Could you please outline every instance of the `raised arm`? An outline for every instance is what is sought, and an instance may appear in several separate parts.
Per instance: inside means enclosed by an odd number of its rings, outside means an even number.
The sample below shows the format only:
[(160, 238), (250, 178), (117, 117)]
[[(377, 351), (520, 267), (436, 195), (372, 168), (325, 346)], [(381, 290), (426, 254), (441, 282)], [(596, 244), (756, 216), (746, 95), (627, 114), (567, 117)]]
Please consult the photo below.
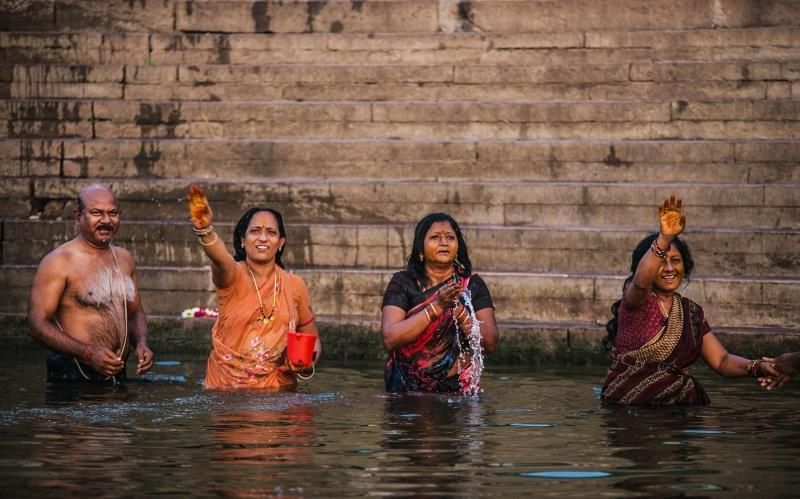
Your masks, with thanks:
[(208, 199), (199, 187), (192, 185), (189, 190), (189, 195), (187, 201), (194, 232), (197, 236), (204, 251), (211, 261), (212, 267), (212, 280), (217, 287), (224, 288), (232, 283), (236, 269), (236, 262), (225, 246), (222, 240), (214, 230), (212, 223), (213, 215)]
[(650, 249), (641, 260), (635, 272), (631, 285), (627, 286), (624, 296), (626, 305), (635, 309), (644, 303), (658, 274), (660, 267), (670, 248), (673, 239), (685, 230), (686, 219), (682, 212), (682, 201), (673, 195), (658, 208), (660, 227), (659, 235)]

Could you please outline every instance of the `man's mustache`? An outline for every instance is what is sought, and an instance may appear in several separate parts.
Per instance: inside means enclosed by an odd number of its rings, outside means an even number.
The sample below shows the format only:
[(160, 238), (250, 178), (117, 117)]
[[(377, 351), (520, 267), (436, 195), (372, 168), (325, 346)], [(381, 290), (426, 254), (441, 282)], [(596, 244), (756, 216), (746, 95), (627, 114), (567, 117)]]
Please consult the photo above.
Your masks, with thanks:
[(107, 230), (112, 231), (114, 230), (114, 226), (109, 224), (99, 224), (96, 228), (96, 230)]

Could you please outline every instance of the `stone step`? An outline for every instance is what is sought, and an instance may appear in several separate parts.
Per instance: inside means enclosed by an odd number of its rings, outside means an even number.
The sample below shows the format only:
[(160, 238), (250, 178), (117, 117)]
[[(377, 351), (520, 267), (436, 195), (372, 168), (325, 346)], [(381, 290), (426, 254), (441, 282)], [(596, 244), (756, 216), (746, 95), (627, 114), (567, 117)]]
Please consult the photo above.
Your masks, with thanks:
[[(497, 351), (486, 359), (488, 365), (519, 364), (528, 366), (553, 364), (584, 365), (607, 365), (609, 355), (600, 348), (600, 341), (607, 335), (604, 327), (593, 323), (528, 321), (499, 321), (498, 326), (500, 340)], [(324, 359), (341, 361), (364, 360), (382, 361), (387, 357), (380, 339), (379, 323), (373, 319), (359, 316), (351, 317), (332, 317), (317, 314), (315, 319), (324, 347)], [(161, 316), (149, 314), (148, 319), (148, 343), (158, 357), (170, 353), (183, 354), (208, 354), (210, 347), (209, 337), (214, 321), (206, 319), (180, 319), (173, 315)], [(747, 357), (776, 356), (783, 352), (797, 350), (800, 343), (800, 332), (796, 328), (776, 326), (748, 327), (723, 327), (714, 327), (714, 332), (730, 352)], [(0, 314), (0, 340), (8, 349), (24, 349), (38, 346), (28, 333), (24, 314)]]
[(679, 139), (800, 139), (800, 101), (698, 102), (582, 101), (436, 102), (379, 102), (285, 101), (232, 103), (226, 102), (102, 102), (38, 101), (25, 100), (0, 102), (0, 119), (6, 120), (8, 136), (43, 138), (70, 136), (105, 138), (298, 138), (350, 138), (507, 139), (534, 138), (606, 140)]
[[(800, 228), (800, 190), (796, 183), (743, 185), (687, 183), (641, 183), (557, 182), (377, 180), (355, 179), (328, 180), (305, 178), (299, 179), (221, 180), (193, 179), (108, 179), (107, 183), (118, 195), (122, 208), (129, 220), (186, 220), (185, 194), (188, 184), (194, 182), (203, 185), (220, 220), (236, 220), (246, 208), (257, 205), (272, 206), (282, 211), (287, 220), (297, 222), (374, 223), (415, 223), (425, 212), (447, 211), (463, 224), (571, 226), (602, 225), (619, 225), (622, 220), (627, 225), (649, 227), (653, 222), (654, 206), (672, 192), (683, 198), (689, 219), (698, 226), (748, 228)], [(102, 179), (20, 178), (4, 182), (0, 199), (25, 202), (40, 209), (42, 214), (71, 218), (74, 207), (74, 198), (83, 186)], [(5, 212), (4, 218), (19, 218), (22, 214)]]
[[(651, 230), (645, 227), (569, 227), (466, 225), (461, 228), (469, 245), (473, 267), (482, 271), (583, 272), (615, 273), (628, 271), (631, 252), (640, 239)], [(342, 267), (347, 268), (402, 268), (411, 252), (414, 224), (320, 224), (286, 223), (288, 245), (283, 260), (292, 268)], [(800, 278), (800, 230), (781, 230), (727, 229), (691, 227), (683, 237), (691, 247), (696, 264), (695, 274), (726, 276), (756, 275)], [(139, 266), (162, 266), (195, 267), (207, 265), (207, 259), (185, 222), (141, 222), (124, 220), (115, 241), (133, 253)], [(37, 264), (46, 253), (74, 236), (74, 221), (4, 220), (3, 225), (2, 255), (4, 264), (25, 265)], [(214, 223), (217, 232), (231, 246), (233, 223)]]
[[(725, 91), (737, 85), (742, 88), (731, 92), (731, 97), (787, 99), (796, 96), (800, 75), (796, 60), (760, 62), (639, 62), (571, 64), (530, 64), (526, 63), (490, 64), (455, 64), (451, 61), (441, 64), (322, 64), (304, 65), (284, 64), (262, 65), (186, 64), (154, 65), (62, 65), (10, 64), (0, 65), (0, 92), (11, 98), (61, 98), (159, 100), (218, 100), (289, 99), (317, 98), (303, 88), (311, 85), (311, 91), (319, 94), (324, 88), (333, 93), (341, 86), (344, 93), (356, 88), (378, 85), (372, 96), (391, 90), (432, 86), (424, 95), (434, 95), (448, 89), (452, 99), (463, 100), (476, 93), (473, 87), (498, 89), (503, 99), (526, 88), (536, 93), (520, 98), (569, 98), (555, 95), (557, 90), (568, 90), (567, 94), (597, 99), (606, 98), (631, 99), (621, 90), (629, 88), (645, 99), (672, 98), (726, 97)], [(707, 91), (690, 90), (692, 82), (702, 82), (710, 87)], [(644, 91), (659, 92), (649, 97)], [(499, 98), (488, 93), (484, 98)], [(343, 94), (328, 100), (343, 99)], [(407, 98), (389, 97), (395, 101)], [(507, 85), (511, 90), (502, 92)]]
[[(602, 324), (608, 320), (610, 306), (620, 295), (624, 275), (521, 273), (481, 272), (491, 291), (498, 321), (590, 322)], [(800, 283), (798, 279), (755, 277), (707, 277), (694, 277), (683, 293), (703, 305), (710, 325), (731, 327), (795, 325), (800, 319)], [(307, 269), (296, 272), (305, 279), (311, 293), (315, 313), (327, 316), (364, 316), (379, 320), (380, 302), (392, 270)], [(155, 315), (179, 315), (182, 310), (195, 306), (215, 306), (215, 299), (208, 269), (142, 266), (138, 271), (144, 309)], [(4, 265), (0, 283), (6, 291), (6, 298), (0, 306), (0, 313), (18, 313), (25, 308), (35, 266)]]
[(194, 33), (0, 32), (0, 61), (20, 63), (161, 65), (166, 64), (458, 64), (580, 64), (616, 62), (669, 61), (796, 61), (800, 37), (800, 30), (792, 27), (674, 31), (626, 31), (531, 33), (436, 33), (432, 34), (378, 33), (231, 34), (219, 33)]
[[(800, 181), (800, 142), (666, 141), (483, 141), (478, 142), (390, 141), (293, 141), (157, 140), (143, 139), (117, 140), (7, 139), (0, 142), (0, 174), (8, 177), (31, 176), (56, 176), (99, 178), (242, 179), (261, 181), (265, 178), (384, 179), (519, 181), (635, 182), (645, 179), (659, 183), (689, 183), (693, 182), (746, 184), (793, 183)], [(85, 108), (53, 108), (54, 114), (86, 113)], [(21, 195), (29, 196), (30, 187), (19, 178)], [(3, 198), (13, 197), (14, 191), (9, 191)]]
[(800, 15), (791, 0), (751, 3), (711, 0), (653, 0), (644, 5), (636, 0), (564, 0), (557, 2), (518, 0), (480, 0), (466, 4), (437, 0), (404, 0), (361, 2), (338, 0), (314, 0), (291, 2), (251, 0), (163, 0), (157, 3), (96, 0), (39, 0), (35, 2), (5, 2), (0, 9), (0, 29), (30, 31), (83, 31), (88, 30), (169, 32), (174, 31), (275, 33), (404, 32), (434, 33), (439, 31), (518, 32), (548, 32), (564, 30), (611, 30), (625, 28), (635, 30), (694, 29), (800, 25)]

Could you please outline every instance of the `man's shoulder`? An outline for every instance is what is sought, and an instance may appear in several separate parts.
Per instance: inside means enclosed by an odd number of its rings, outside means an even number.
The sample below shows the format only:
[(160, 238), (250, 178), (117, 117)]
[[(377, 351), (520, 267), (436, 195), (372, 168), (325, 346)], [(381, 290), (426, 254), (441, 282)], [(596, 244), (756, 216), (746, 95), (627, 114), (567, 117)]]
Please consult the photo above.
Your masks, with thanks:
[(75, 265), (78, 258), (78, 251), (75, 245), (75, 241), (71, 240), (59, 246), (48, 253), (42, 258), (37, 267), (37, 274), (42, 278), (50, 279), (57, 278), (67, 278), (71, 270), (81, 265)]
[(72, 260), (76, 255), (78, 251), (76, 247), (75, 241), (74, 239), (62, 244), (52, 250), (43, 257), (40, 265), (49, 264), (47, 265), (62, 264), (66, 261)]
[(115, 245), (111, 245), (111, 249), (113, 250), (116, 255), (118, 259), (122, 260), (123, 259), (132, 263), (133, 263), (134, 259), (132, 253), (124, 247)]

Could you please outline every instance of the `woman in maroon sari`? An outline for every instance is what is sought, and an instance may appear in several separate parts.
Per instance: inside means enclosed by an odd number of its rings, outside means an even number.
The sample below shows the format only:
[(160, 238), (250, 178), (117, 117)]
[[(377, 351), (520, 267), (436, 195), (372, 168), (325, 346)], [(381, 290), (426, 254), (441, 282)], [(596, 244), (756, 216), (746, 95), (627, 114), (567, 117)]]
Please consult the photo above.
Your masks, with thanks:
[(622, 298), (612, 306), (613, 317), (607, 325), (608, 334), (603, 343), (611, 351), (613, 359), (601, 393), (602, 400), (613, 403), (638, 405), (665, 405), (669, 404), (704, 405), (711, 403), (709, 397), (697, 380), (688, 373), (688, 369), (700, 356), (712, 370), (726, 377), (761, 376), (777, 375), (770, 361), (760, 359), (750, 360), (728, 353), (713, 333), (700, 306), (677, 293), (677, 289), (691, 273), (694, 265), (688, 246), (677, 237), (684, 230), (686, 220), (681, 208), (681, 201), (673, 196), (659, 208), (660, 232), (649, 236), (642, 240), (633, 252), (631, 270), (634, 274), (625, 281)]
[[(471, 273), (471, 265), (466, 244), (456, 220), (444, 213), (434, 213), (426, 216), (416, 226), (412, 250), (405, 270), (394, 274), (386, 289), (382, 305), (382, 339), (389, 354), (385, 368), (386, 390), (392, 392), (422, 391), (437, 392), (471, 391), (467, 387), (475, 387), (473, 361), (477, 362), (476, 347), (487, 353), (494, 352), (498, 336), (492, 301), (488, 288), (480, 276)], [(476, 319), (480, 332), (480, 346), (467, 340)], [(474, 316), (465, 304), (464, 295), (469, 296), (474, 310)]]

